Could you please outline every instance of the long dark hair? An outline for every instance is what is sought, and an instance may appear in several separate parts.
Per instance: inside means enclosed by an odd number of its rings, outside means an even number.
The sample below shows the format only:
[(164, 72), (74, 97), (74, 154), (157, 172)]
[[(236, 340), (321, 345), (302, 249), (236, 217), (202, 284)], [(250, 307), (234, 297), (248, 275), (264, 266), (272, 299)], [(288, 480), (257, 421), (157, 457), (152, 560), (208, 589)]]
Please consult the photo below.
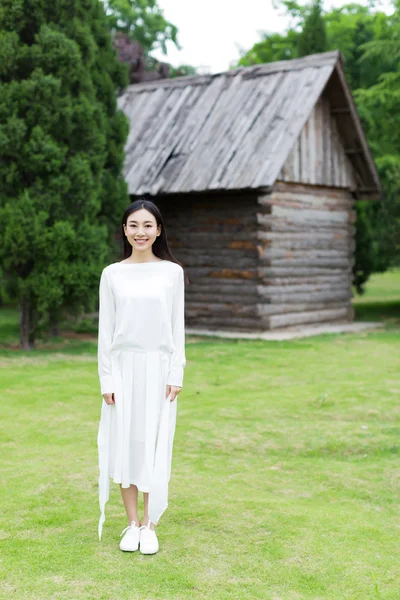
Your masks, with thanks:
[(135, 201), (127, 207), (122, 218), (122, 234), (124, 258), (129, 258), (132, 253), (132, 247), (125, 235), (124, 230), (124, 225), (126, 226), (129, 216), (134, 212), (143, 208), (149, 211), (156, 218), (157, 227), (161, 224), (161, 232), (154, 242), (152, 248), (154, 255), (161, 259), (168, 260), (177, 264), (183, 267), (179, 261), (172, 255), (168, 244), (167, 235), (162, 216), (160, 211), (156, 204), (144, 198)]

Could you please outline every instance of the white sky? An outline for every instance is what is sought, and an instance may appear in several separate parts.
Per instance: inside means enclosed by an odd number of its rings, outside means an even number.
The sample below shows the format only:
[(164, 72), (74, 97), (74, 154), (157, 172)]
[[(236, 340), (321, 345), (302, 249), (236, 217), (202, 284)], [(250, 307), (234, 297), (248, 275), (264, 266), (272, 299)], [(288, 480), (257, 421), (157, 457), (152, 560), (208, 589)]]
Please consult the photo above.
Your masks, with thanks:
[[(283, 32), (289, 24), (289, 17), (285, 16), (283, 9), (277, 10), (273, 8), (273, 0), (158, 0), (158, 4), (163, 11), (165, 18), (178, 27), (179, 33), (178, 40), (183, 49), (179, 52), (173, 44), (169, 44), (167, 58), (160, 50), (151, 54), (159, 60), (165, 60), (175, 66), (182, 64), (189, 64), (207, 72), (215, 73), (228, 70), (231, 63), (237, 61), (240, 57), (239, 48), (250, 49), (260, 38), (259, 31)], [(348, 3), (342, 0), (326, 0), (323, 6), (325, 10)], [(394, 12), (390, 9), (389, 0), (381, 0), (375, 3), (388, 13)], [(362, 5), (367, 1), (359, 0)]]

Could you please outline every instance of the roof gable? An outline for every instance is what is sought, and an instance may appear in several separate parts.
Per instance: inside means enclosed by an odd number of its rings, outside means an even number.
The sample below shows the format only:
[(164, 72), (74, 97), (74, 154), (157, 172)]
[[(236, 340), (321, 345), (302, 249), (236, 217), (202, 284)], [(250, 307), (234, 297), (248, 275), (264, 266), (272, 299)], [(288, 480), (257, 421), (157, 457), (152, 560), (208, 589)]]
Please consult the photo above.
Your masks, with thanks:
[(354, 192), (357, 187), (355, 179), (355, 173), (350, 160), (346, 154), (344, 144), (338, 133), (336, 118), (331, 112), (331, 105), (325, 93), (318, 100), (305, 126), (302, 130), (287, 158), (285, 163), (278, 176), (278, 181), (311, 185), (345, 188)]
[[(359, 150), (355, 167), (362, 171), (359, 177), (360, 185), (376, 192), (379, 188), (379, 180), (351, 99), (343, 75), (339, 53), (335, 51), (293, 60), (237, 69), (216, 75), (196, 76), (162, 80), (129, 86), (117, 103), (130, 119), (130, 131), (126, 145), (124, 173), (131, 195), (150, 194), (269, 188), (274, 184), (289, 154), (325, 88), (335, 97), (332, 106), (344, 110), (340, 114), (352, 120), (353, 137), (350, 144)], [(335, 72), (336, 76), (335, 86), (329, 85)], [(348, 125), (343, 125), (344, 134)]]

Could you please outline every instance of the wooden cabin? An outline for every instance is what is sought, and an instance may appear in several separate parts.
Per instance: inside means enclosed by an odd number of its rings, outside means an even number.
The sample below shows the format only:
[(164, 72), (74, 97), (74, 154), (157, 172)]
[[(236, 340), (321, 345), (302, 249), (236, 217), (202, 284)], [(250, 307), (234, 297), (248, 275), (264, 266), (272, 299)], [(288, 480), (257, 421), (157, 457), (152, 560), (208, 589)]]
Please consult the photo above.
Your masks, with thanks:
[(130, 132), (126, 147), (125, 176), (132, 199), (148, 193), (163, 213), (172, 250), (187, 272), (190, 282), (186, 287), (186, 324), (195, 328), (258, 331), (314, 323), (350, 322), (354, 316), (351, 303), (356, 199), (379, 198), (381, 185), (344, 75), (342, 55), (335, 51), (293, 60), (236, 69), (225, 73), (163, 80), (129, 86), (119, 100), (119, 106), (130, 119)]

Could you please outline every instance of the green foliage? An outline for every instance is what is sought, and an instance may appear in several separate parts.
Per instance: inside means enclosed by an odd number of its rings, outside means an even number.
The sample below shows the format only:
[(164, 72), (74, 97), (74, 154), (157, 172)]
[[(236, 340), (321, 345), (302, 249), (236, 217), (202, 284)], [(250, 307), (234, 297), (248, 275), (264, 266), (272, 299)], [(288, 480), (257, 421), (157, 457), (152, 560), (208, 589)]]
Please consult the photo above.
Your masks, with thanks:
[(371, 40), (384, 38), (389, 35), (390, 27), (390, 19), (384, 12), (374, 12), (368, 7), (354, 3), (344, 5), (327, 13), (324, 18), (326, 24), (329, 50), (339, 49), (345, 57), (345, 70), (347, 79), (352, 89), (367, 88), (376, 83), (382, 73), (390, 71), (396, 65), (390, 54), (379, 60), (371, 56), (366, 60), (361, 60), (363, 53), (362, 47)]
[[(390, 53), (378, 58), (372, 55), (368, 56), (368, 60), (360, 61), (363, 54), (362, 45), (367, 43), (371, 40), (387, 39), (391, 30), (391, 20), (386, 14), (356, 3), (349, 3), (325, 13), (321, 16), (321, 7), (313, 5), (302, 5), (288, 0), (284, 0), (281, 4), (292, 19), (292, 25), (284, 34), (270, 33), (264, 33), (261, 41), (257, 42), (252, 48), (241, 57), (240, 64), (244, 66), (259, 63), (270, 62), (298, 57), (308, 53), (339, 49), (345, 57), (345, 67), (346, 75), (352, 89), (371, 86), (377, 82), (382, 72), (391, 72), (396, 66), (396, 61)], [(300, 52), (300, 44), (307, 21), (314, 25), (322, 31), (321, 20), (325, 26), (326, 38), (323, 44), (314, 44), (308, 47), (306, 52)], [(321, 33), (322, 41), (325, 34)], [(309, 41), (303, 39), (304, 44)]]
[(0, 265), (3, 273), (2, 280), (8, 291), (13, 289), (21, 302), (28, 302), (31, 310), (44, 322), (65, 310), (77, 311), (94, 308), (99, 272), (107, 259), (118, 219), (128, 200), (125, 183), (121, 175), (124, 154), (123, 149), (128, 129), (126, 119), (116, 108), (116, 91), (126, 84), (126, 68), (117, 59), (107, 27), (107, 18), (99, 0), (57, 0), (50, 4), (36, 3), (27, 5), (21, 0), (4, 0), (0, 13), (0, 235), (3, 242), (0, 249)]
[[(291, 0), (284, 0), (280, 2), (292, 19), (291, 27), (284, 34), (264, 33), (262, 40), (256, 43), (240, 60), (241, 66), (299, 57), (303, 54), (338, 49), (344, 54), (346, 76), (352, 90), (366, 135), (379, 171), (384, 191), (384, 199), (359, 208), (357, 215), (357, 241), (356, 262), (354, 270), (357, 289), (361, 291), (370, 271), (384, 271), (388, 266), (400, 264), (400, 63), (400, 1), (396, 0), (394, 14), (390, 16), (371, 7), (351, 2), (322, 15), (319, 3), (314, 4), (312, 13), (309, 5), (301, 5)], [(325, 24), (326, 40), (322, 31), (321, 20)], [(313, 37), (313, 32), (319, 32), (319, 37)]]
[(390, 266), (396, 266), (400, 265), (400, 157), (398, 153), (395, 155), (385, 155), (376, 160), (386, 194), (382, 202), (381, 210), (379, 211), (378, 218), (375, 229), (375, 237), (379, 252), (380, 261), (375, 270), (383, 270)]
[(170, 66), (169, 69), (169, 77), (171, 78), (187, 76), (196, 75), (197, 71), (195, 67), (189, 65), (183, 64), (176, 67)]
[(301, 57), (311, 54), (323, 52), (327, 50), (327, 38), (325, 24), (322, 15), (322, 11), (321, 0), (314, 0), (304, 21), (298, 41), (298, 56)]
[(355, 257), (355, 261), (353, 267), (353, 284), (358, 294), (363, 294), (365, 291), (364, 286), (373, 271), (374, 262), (371, 225), (371, 219), (369, 218), (368, 211), (370, 207), (370, 203), (356, 203), (356, 231), (355, 240), (356, 244)]
[(122, 31), (129, 34), (130, 38), (140, 43), (146, 53), (148, 53), (152, 50), (161, 48), (164, 54), (168, 54), (166, 45), (167, 41), (171, 41), (179, 48), (177, 37), (178, 32), (177, 27), (165, 19), (162, 9), (158, 5), (157, 0), (106, 0), (107, 10), (110, 26), (113, 31)]
[(359, 111), (373, 152), (376, 157), (377, 168), (383, 185), (384, 197), (372, 218), (373, 228), (373, 237), (375, 248), (375, 270), (382, 270), (388, 267), (400, 264), (400, 82), (399, 73), (383, 74), (377, 84), (365, 90), (357, 90), (355, 95)]
[(150, 80), (163, 79), (169, 77), (178, 77), (196, 74), (196, 69), (189, 65), (181, 65), (175, 68), (167, 63), (158, 61), (151, 54), (152, 50), (161, 49), (163, 53), (167, 55), (167, 42), (171, 41), (180, 49), (177, 38), (178, 31), (177, 27), (165, 19), (163, 13), (156, 0), (104, 0), (106, 4), (110, 30), (121, 61), (127, 64), (129, 71), (129, 82), (133, 84)]
[(261, 41), (257, 43), (246, 53), (240, 59), (239, 64), (243, 66), (250, 66), (256, 64), (260, 64), (283, 60), (288, 60), (293, 58), (297, 58), (297, 50), (299, 33), (293, 30), (289, 30), (285, 36), (277, 33), (264, 33)]

